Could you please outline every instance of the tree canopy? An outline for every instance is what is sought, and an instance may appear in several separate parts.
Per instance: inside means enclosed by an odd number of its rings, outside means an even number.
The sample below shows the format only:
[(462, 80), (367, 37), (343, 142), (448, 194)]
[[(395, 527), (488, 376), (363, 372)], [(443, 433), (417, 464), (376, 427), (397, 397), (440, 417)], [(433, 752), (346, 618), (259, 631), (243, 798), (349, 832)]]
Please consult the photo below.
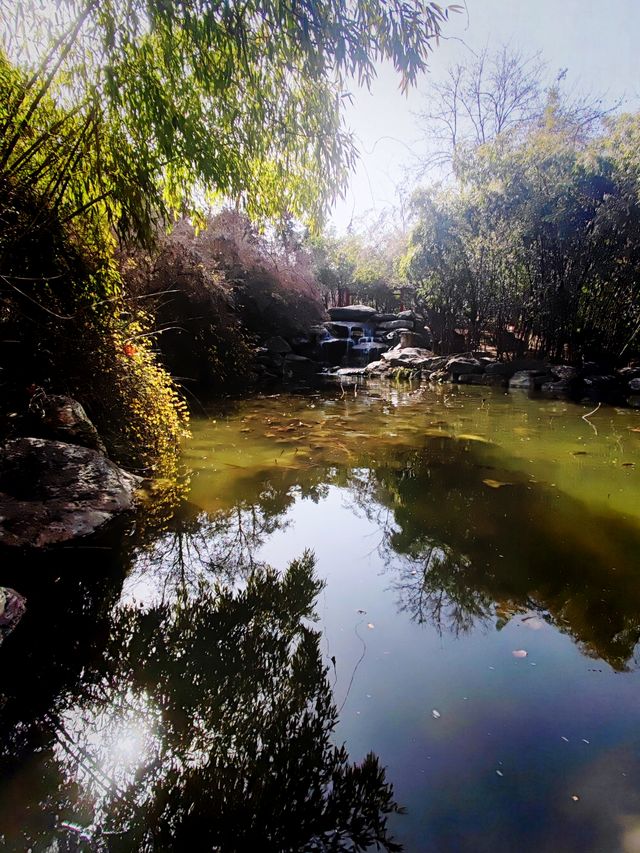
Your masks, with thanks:
[[(424, 68), (450, 10), (423, 0), (359, 0), (351, 5), (333, 0), (267, 0), (186, 2), (182, 0), (63, 0), (43, 23), (42, 8), (33, 0), (19, 4), (1, 0), (0, 5), (6, 23), (2, 80), (5, 104), (0, 116), (0, 175), (26, 168), (34, 153), (30, 130), (35, 123), (41, 136), (64, 133), (71, 119), (80, 124), (83, 147), (91, 150), (93, 187), (85, 205), (99, 199), (111, 202), (108, 212), (119, 229), (146, 237), (155, 214), (194, 208), (194, 200), (213, 194), (234, 199), (252, 218), (287, 213), (319, 224), (330, 200), (344, 189), (348, 170), (356, 154), (354, 140), (343, 124), (341, 108), (350, 81), (370, 85), (377, 61), (389, 60), (397, 70), (404, 90)], [(48, 107), (50, 97), (69, 112), (38, 124), (38, 111)], [(22, 73), (11, 78), (11, 64), (17, 64)]]

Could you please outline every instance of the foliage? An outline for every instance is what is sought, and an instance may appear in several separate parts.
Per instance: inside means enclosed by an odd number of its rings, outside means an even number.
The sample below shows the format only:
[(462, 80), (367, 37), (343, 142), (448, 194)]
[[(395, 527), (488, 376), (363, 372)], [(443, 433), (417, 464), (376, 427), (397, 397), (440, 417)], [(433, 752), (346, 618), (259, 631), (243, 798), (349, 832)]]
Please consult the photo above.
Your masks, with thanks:
[[(550, 97), (542, 127), (535, 123), (526, 134), (501, 136), (468, 152), (459, 162), (457, 186), (441, 192), (423, 192), (415, 196), (416, 223), (403, 264), (404, 272), (417, 286), (426, 304), (467, 332), (467, 343), (476, 347), (483, 331), (489, 333), (499, 349), (515, 352), (526, 347), (557, 359), (604, 358), (619, 359), (636, 351), (640, 319), (640, 296), (636, 284), (640, 258), (637, 237), (640, 215), (637, 161), (632, 142), (637, 131), (638, 116), (607, 120), (603, 133), (588, 140), (576, 138), (573, 125)], [(500, 343), (509, 334), (512, 339), (508, 347)]]
[(291, 221), (280, 222), (280, 227), (260, 232), (244, 215), (226, 208), (215, 216), (208, 219), (206, 229), (194, 240), (198, 251), (208, 264), (216, 267), (224, 277), (231, 291), (234, 307), (244, 326), (254, 337), (262, 339), (277, 334), (292, 337), (308, 330), (310, 326), (321, 322), (325, 315), (310, 256), (302, 233), (297, 230)]
[(153, 325), (158, 353), (163, 365), (181, 386), (212, 392), (232, 388), (247, 381), (250, 374), (252, 355), (251, 341), (235, 312), (231, 296), (231, 289), (218, 264), (203, 251), (192, 227), (183, 221), (169, 234), (160, 236), (155, 248), (150, 251), (129, 249), (119, 257), (120, 266), (127, 293), (144, 300), (145, 307), (153, 316)]
[[(92, 131), (77, 116), (60, 108), (44, 96), (15, 148), (15, 157), (29, 154), (20, 167), (0, 175), (0, 372), (3, 390), (0, 428), (5, 435), (17, 424), (15, 416), (25, 412), (33, 388), (73, 395), (83, 404), (103, 436), (112, 455), (140, 471), (170, 471), (175, 464), (178, 442), (186, 426), (186, 412), (167, 374), (157, 365), (148, 337), (149, 321), (122, 292), (121, 280), (113, 260), (114, 240), (100, 203), (84, 207), (93, 190), (94, 161), (87, 154), (85, 134)], [(0, 79), (5, 95), (24, 83), (24, 76), (3, 61)]]
[(315, 261), (315, 273), (324, 294), (324, 302), (327, 307), (339, 304), (348, 295), (349, 301), (368, 304), (383, 312), (398, 310), (401, 304), (400, 289), (402, 283), (398, 273), (398, 263), (404, 244), (404, 235), (387, 226), (384, 221), (377, 221), (363, 233), (351, 234), (342, 237), (326, 234), (310, 242)]
[(89, 160), (85, 206), (104, 202), (111, 224), (146, 241), (153, 235), (154, 216), (194, 208), (194, 189), (238, 200), (252, 218), (285, 213), (319, 223), (330, 199), (344, 189), (347, 169), (356, 154), (350, 134), (342, 127), (341, 106), (347, 79), (369, 84), (375, 73), (375, 63), (386, 58), (395, 66), (405, 89), (423, 69), (449, 11), (431, 2), (382, 3), (377, 0), (360, 0), (349, 10), (335, 2), (272, 3), (265, 0), (220, 3), (144, 2), (140, 0), (66, 0), (44, 18), (36, 1), (16, 5), (2, 1), (6, 24), (5, 51), (30, 73), (8, 92), (1, 124), (0, 173), (28, 169), (33, 146), (24, 133), (50, 93), (65, 100), (82, 129), (82, 149), (65, 145), (61, 156), (68, 171), (79, 155)]

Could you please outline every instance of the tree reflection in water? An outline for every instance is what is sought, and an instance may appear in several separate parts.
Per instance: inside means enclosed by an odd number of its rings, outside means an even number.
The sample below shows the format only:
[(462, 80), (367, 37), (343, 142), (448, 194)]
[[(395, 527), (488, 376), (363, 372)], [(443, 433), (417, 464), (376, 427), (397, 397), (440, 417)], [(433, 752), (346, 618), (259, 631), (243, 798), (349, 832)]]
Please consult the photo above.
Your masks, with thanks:
[[(374, 467), (351, 470), (348, 484), (354, 507), (377, 525), (381, 531), (380, 552), (392, 578), (391, 585), (398, 595), (398, 607), (413, 619), (459, 635), (483, 623), (503, 627), (512, 615), (534, 609), (559, 630), (571, 635), (587, 656), (603, 659), (620, 671), (636, 664), (635, 656), (640, 638), (640, 589), (637, 583), (637, 555), (640, 551), (640, 532), (633, 522), (614, 512), (599, 511), (545, 484), (531, 482), (527, 476), (506, 468), (498, 450), (487, 445), (444, 438), (429, 442), (424, 450), (386, 454)], [(492, 488), (486, 485), (487, 471), (491, 471), (491, 483), (505, 481), (504, 487)]]
[(128, 851), (137, 850), (306, 851), (366, 850), (371, 845), (398, 851), (386, 825), (389, 814), (399, 811), (383, 770), (372, 753), (360, 764), (350, 764), (346, 750), (330, 742), (338, 718), (319, 647), (319, 632), (312, 627), (314, 600), (323, 585), (315, 578), (313, 556), (308, 552), (280, 575), (268, 568), (254, 568), (242, 589), (201, 584), (195, 593), (149, 608), (125, 606), (116, 610), (100, 665), (83, 676), (81, 692), (60, 698), (57, 709), (33, 724), (46, 726), (53, 735), (46, 751), (30, 759), (39, 767), (34, 776), (48, 779), (48, 787), (29, 789), (29, 762), (23, 763), (20, 814), (3, 821), (12, 796), (0, 797), (0, 815), (8, 849)]

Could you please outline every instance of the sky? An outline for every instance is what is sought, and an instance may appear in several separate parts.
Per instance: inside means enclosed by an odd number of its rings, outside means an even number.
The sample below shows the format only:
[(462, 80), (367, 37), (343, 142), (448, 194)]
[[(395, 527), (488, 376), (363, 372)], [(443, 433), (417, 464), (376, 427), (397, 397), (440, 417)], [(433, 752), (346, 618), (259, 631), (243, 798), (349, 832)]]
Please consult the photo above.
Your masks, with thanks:
[(540, 51), (552, 78), (562, 69), (567, 68), (566, 87), (603, 96), (607, 104), (623, 100), (622, 109), (640, 109), (640, 0), (466, 0), (467, 13), (453, 14), (443, 30), (445, 37), (433, 51), (430, 71), (422, 77), (406, 97), (400, 94), (397, 79), (391, 67), (382, 66), (371, 92), (355, 89), (353, 103), (346, 108), (346, 125), (354, 132), (361, 157), (345, 198), (336, 203), (330, 222), (337, 233), (344, 233), (350, 226), (357, 229), (360, 222), (372, 218), (397, 202), (396, 188), (421, 151), (421, 133), (416, 113), (425, 109), (433, 82), (442, 78), (451, 63), (463, 61), (487, 46), (490, 51), (508, 43), (528, 55)]

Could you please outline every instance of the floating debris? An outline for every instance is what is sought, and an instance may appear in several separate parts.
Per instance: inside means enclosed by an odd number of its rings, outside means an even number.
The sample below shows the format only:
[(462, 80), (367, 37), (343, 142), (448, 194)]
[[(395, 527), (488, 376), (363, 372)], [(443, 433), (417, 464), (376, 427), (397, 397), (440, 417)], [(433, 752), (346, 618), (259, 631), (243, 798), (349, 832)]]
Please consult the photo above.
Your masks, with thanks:
[(585, 744), (589, 745), (590, 743), (590, 741), (588, 739), (582, 738), (582, 740)]
[(368, 629), (374, 629), (375, 626), (374, 623), (368, 623), (367, 626)]
[(496, 775), (500, 776), (498, 777), (503, 777), (504, 775), (502, 771), (500, 770), (496, 770)]
[(513, 650), (512, 653), (513, 657), (518, 658), (524, 658), (528, 656), (528, 652), (523, 649)]
[(580, 799), (580, 797), (578, 795), (574, 794), (571, 798), (574, 802), (578, 802)]
[(441, 713), (438, 710), (434, 709), (432, 711), (432, 716), (434, 719), (438, 719), (441, 717)]
[(487, 478), (482, 480), (483, 483), (491, 488), (496, 489), (507, 486), (512, 485), (511, 483), (499, 481), (491, 478)]
[(566, 742), (567, 742), (568, 744), (569, 740), (567, 737), (563, 736), (561, 736), (561, 739)]

